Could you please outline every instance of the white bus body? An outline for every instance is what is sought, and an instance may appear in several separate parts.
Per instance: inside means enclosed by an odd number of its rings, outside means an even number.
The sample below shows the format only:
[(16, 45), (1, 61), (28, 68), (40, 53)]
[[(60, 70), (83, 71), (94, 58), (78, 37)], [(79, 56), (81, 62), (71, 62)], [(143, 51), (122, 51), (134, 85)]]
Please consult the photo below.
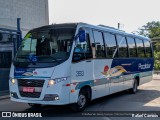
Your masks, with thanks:
[[(49, 105), (59, 105), (72, 104), (73, 110), (79, 111), (83, 111), (88, 101), (104, 96), (128, 89), (134, 93), (136, 92), (137, 86), (152, 80), (153, 60), (152, 47), (148, 38), (127, 33), (113, 28), (101, 26), (95, 26), (83, 23), (79, 23), (77, 24), (68, 24), (52, 25), (39, 28), (30, 31), (26, 36), (22, 43), (11, 67), (9, 84), (11, 100), (14, 101), (34, 104)], [(69, 40), (70, 36), (70, 33), (64, 33), (68, 29), (55, 31), (62, 28), (74, 28), (73, 40)], [(50, 40), (49, 44), (50, 48), (49, 53), (42, 53), (47, 51), (47, 43), (42, 43), (46, 40)], [(52, 58), (43, 58), (46, 55), (56, 55)], [(85, 41), (80, 41), (81, 37), (85, 37)], [(64, 57), (66, 54), (66, 58), (62, 60), (60, 56)], [(78, 32), (82, 30), (82, 35)], [(143, 42), (141, 43), (137, 42), (138, 40)], [(63, 30), (63, 34), (59, 33)], [(115, 44), (111, 41), (115, 40)], [(46, 30), (50, 32), (43, 32)], [(46, 47), (42, 46), (46, 44)], [(30, 49), (28, 54), (28, 48)]]

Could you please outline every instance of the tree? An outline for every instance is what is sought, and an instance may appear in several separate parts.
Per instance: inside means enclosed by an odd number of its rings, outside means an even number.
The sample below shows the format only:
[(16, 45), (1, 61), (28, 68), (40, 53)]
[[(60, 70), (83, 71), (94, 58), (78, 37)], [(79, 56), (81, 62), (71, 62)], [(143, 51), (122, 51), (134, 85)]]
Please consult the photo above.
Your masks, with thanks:
[(160, 70), (160, 52), (154, 52), (154, 69), (156, 70)]
[(152, 39), (152, 38), (159, 37), (160, 39), (160, 21), (154, 21), (146, 23), (146, 25), (144, 25), (140, 28), (139, 29), (137, 32), (140, 36), (141, 35), (148, 37)]

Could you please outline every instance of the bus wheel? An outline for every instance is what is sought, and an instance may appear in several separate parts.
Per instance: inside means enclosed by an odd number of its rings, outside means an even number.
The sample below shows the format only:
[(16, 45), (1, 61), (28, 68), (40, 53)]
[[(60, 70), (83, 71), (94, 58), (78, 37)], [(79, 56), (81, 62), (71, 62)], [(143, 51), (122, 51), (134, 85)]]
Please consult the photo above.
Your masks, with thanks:
[(80, 112), (84, 110), (87, 104), (87, 100), (88, 102), (87, 98), (88, 100), (87, 93), (86, 91), (82, 89), (79, 94), (77, 103), (72, 104), (71, 106), (71, 110), (75, 112)]
[(130, 90), (129, 88), (129, 92), (132, 94), (135, 94), (137, 91), (138, 83), (137, 79), (134, 79), (134, 83), (132, 88)]
[(29, 103), (27, 104), (31, 107), (37, 108), (41, 106), (41, 104), (37, 104)]

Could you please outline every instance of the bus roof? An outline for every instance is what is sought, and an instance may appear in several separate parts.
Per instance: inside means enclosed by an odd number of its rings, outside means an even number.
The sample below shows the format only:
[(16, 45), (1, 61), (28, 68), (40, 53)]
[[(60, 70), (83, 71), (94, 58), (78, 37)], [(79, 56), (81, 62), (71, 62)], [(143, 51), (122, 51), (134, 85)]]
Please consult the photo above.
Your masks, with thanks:
[(29, 31), (32, 32), (33, 32), (46, 29), (60, 28), (75, 28), (76, 30), (77, 24), (78, 23), (65, 23), (61, 24), (55, 24), (43, 26), (41, 27), (35, 28)]
[(112, 32), (110, 33), (115, 33), (128, 36), (136, 38), (150, 40), (149, 38), (139, 35), (131, 34), (133, 33), (128, 33), (124, 31), (117, 29), (113, 27), (102, 25), (93, 25), (85, 23), (80, 22), (78, 23), (66, 23), (56, 24), (48, 25), (37, 28), (30, 30), (30, 32), (33, 32), (46, 29), (61, 28), (75, 28), (75, 30), (77, 26), (80, 27), (86, 27), (94, 29), (101, 31)]

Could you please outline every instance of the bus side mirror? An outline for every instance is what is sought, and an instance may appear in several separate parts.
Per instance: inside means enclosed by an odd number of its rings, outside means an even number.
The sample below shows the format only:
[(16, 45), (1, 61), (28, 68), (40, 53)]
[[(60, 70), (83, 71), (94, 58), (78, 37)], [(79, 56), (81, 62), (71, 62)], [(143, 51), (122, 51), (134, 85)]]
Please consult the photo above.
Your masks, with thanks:
[(80, 30), (78, 34), (79, 40), (81, 42), (85, 42), (86, 40), (86, 35), (84, 30)]

